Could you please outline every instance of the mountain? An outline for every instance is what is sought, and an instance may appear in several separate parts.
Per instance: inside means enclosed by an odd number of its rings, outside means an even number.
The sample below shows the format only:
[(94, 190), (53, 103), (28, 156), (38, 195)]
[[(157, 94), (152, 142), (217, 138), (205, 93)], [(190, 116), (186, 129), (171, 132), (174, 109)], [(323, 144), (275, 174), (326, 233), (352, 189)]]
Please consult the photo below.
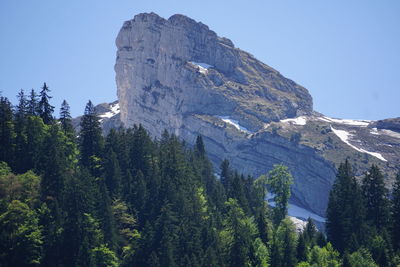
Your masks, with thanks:
[(288, 166), (296, 181), (292, 189), (292, 210), (303, 208), (322, 222), (325, 214), (329, 192), (334, 180), (338, 164), (348, 159), (355, 168), (357, 177), (361, 177), (371, 164), (376, 164), (387, 174), (386, 181), (389, 188), (400, 161), (400, 119), (377, 121), (348, 120), (329, 118), (313, 110), (312, 98), (307, 90), (260, 61), (250, 54), (235, 47), (229, 39), (218, 36), (205, 25), (182, 15), (174, 15), (166, 20), (153, 13), (143, 13), (124, 23), (116, 39), (117, 53), (115, 68), (119, 100), (111, 105), (103, 104), (104, 112), (100, 112), (105, 130), (122, 125), (129, 127), (141, 123), (153, 137), (159, 137), (165, 129), (193, 145), (197, 135), (202, 135), (209, 155), (217, 170), (222, 160), (227, 158), (233, 167), (256, 177), (269, 171), (274, 164), (282, 163)]

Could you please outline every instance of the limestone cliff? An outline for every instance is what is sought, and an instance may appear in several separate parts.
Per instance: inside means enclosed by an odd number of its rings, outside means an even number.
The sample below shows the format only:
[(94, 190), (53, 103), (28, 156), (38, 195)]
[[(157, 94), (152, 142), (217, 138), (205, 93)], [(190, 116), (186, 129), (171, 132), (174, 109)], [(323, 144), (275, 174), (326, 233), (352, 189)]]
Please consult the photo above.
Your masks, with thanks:
[[(329, 191), (335, 176), (335, 165), (352, 153), (382, 164), (392, 170), (393, 166), (376, 157), (378, 153), (365, 153), (366, 148), (355, 150), (350, 137), (344, 141), (337, 137), (350, 126), (324, 117), (313, 112), (311, 96), (305, 88), (282, 76), (279, 72), (259, 61), (249, 54), (235, 47), (229, 39), (219, 37), (205, 25), (182, 15), (175, 15), (166, 20), (153, 13), (136, 15), (132, 20), (125, 22), (118, 35), (116, 43), (118, 49), (115, 67), (120, 111), (117, 118), (127, 127), (140, 123), (156, 138), (166, 129), (192, 144), (199, 133), (203, 136), (210, 158), (217, 167), (224, 158), (228, 158), (234, 167), (242, 172), (257, 176), (270, 170), (274, 164), (283, 163), (289, 167), (295, 178), (292, 202), (323, 216), (325, 212)], [(391, 158), (398, 154), (394, 153), (381, 156)], [(365, 170), (368, 160), (361, 165), (361, 171)], [(309, 122), (301, 124), (302, 118)]]

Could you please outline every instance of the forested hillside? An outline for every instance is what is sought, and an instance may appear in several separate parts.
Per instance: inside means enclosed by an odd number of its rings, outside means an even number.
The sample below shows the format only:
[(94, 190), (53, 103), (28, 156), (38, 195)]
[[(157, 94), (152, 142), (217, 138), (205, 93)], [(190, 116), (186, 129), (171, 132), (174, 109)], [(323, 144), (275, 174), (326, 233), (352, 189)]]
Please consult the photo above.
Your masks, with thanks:
[[(400, 174), (393, 191), (389, 194), (383, 183), (384, 174), (373, 165), (361, 184), (356, 182), (349, 163), (345, 162), (339, 167), (336, 181), (331, 192), (327, 215), (327, 236), (317, 230), (311, 219), (300, 234), (287, 216), (287, 207), (293, 178), (285, 166), (279, 165), (256, 179), (231, 169), (228, 161), (222, 162), (219, 179), (214, 175), (215, 171), (207, 156), (202, 137), (198, 136), (195, 147), (189, 147), (166, 131), (159, 140), (153, 140), (142, 126), (125, 129), (114, 129), (106, 136), (102, 135), (99, 119), (91, 101), (86, 105), (78, 134), (73, 130), (68, 103), (63, 101), (58, 120), (54, 116), (54, 108), (50, 103), (49, 89), (45, 83), (38, 96), (33, 89), (28, 96), (21, 90), (18, 96), (19, 101), (14, 107), (5, 96), (0, 98), (0, 266), (278, 266), (396, 266), (400, 264)], [(274, 194), (275, 207), (269, 207), (265, 201), (268, 190)]]

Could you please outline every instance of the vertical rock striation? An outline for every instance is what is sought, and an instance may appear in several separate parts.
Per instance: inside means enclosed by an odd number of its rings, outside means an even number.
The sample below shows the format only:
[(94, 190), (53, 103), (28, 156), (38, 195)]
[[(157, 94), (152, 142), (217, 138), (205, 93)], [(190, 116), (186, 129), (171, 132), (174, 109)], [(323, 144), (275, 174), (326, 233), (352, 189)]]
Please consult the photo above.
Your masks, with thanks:
[(175, 15), (166, 20), (153, 13), (136, 15), (132, 20), (125, 22), (117, 37), (116, 44), (118, 49), (115, 67), (121, 122), (128, 127), (141, 123), (153, 136), (158, 137), (165, 128), (192, 144), (198, 134), (203, 135), (208, 152), (216, 167), (225, 158), (229, 159), (234, 167), (243, 172), (257, 176), (267, 172), (274, 164), (281, 163), (289, 166), (295, 178), (295, 185), (293, 189), (293, 201), (319, 214), (324, 215), (328, 193), (334, 177), (334, 167), (311, 148), (293, 143), (282, 137), (263, 131), (265, 124), (287, 118), (313, 114), (311, 97), (307, 90), (294, 82), (284, 77), (277, 71), (257, 60), (252, 55), (234, 47), (233, 43), (228, 39), (219, 37), (205, 25), (182, 15)]

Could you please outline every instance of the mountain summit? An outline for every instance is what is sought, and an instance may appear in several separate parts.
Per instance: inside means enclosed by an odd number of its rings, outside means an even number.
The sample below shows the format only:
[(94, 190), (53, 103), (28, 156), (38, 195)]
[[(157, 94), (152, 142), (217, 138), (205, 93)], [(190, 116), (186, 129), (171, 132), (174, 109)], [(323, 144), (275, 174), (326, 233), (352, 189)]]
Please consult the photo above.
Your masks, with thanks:
[(159, 137), (165, 129), (177, 135), (190, 144), (194, 144), (197, 135), (202, 135), (210, 157), (217, 167), (226, 157), (237, 170), (257, 176), (266, 173), (275, 164), (283, 163), (289, 167), (295, 178), (293, 189), (292, 204), (305, 208), (317, 215), (324, 216), (330, 188), (335, 178), (335, 165), (348, 158), (361, 175), (371, 164), (376, 164), (390, 174), (394, 173), (400, 157), (400, 133), (389, 129), (378, 128), (376, 122), (332, 119), (313, 111), (312, 98), (307, 90), (247, 53), (235, 47), (229, 39), (218, 36), (205, 25), (182, 15), (173, 15), (167, 20), (153, 13), (137, 14), (133, 19), (125, 22), (118, 35), (116, 43), (118, 49), (115, 67), (121, 121), (127, 128), (140, 123), (155, 137)]
[[(230, 116), (252, 131), (257, 131), (263, 127), (263, 123), (304, 114), (310, 114), (312, 110), (312, 99), (307, 90), (281, 75), (277, 71), (257, 60), (251, 55), (234, 47), (233, 43), (228, 39), (219, 37), (205, 25), (182, 15), (174, 15), (166, 20), (153, 13), (136, 15), (133, 20), (125, 22), (117, 38), (117, 61), (115, 66), (122, 121), (126, 126), (141, 123), (154, 134), (160, 135), (164, 128), (178, 134), (186, 119), (196, 114), (215, 116)], [(164, 118), (158, 122), (163, 124), (159, 125), (157, 121), (160, 117)]]

